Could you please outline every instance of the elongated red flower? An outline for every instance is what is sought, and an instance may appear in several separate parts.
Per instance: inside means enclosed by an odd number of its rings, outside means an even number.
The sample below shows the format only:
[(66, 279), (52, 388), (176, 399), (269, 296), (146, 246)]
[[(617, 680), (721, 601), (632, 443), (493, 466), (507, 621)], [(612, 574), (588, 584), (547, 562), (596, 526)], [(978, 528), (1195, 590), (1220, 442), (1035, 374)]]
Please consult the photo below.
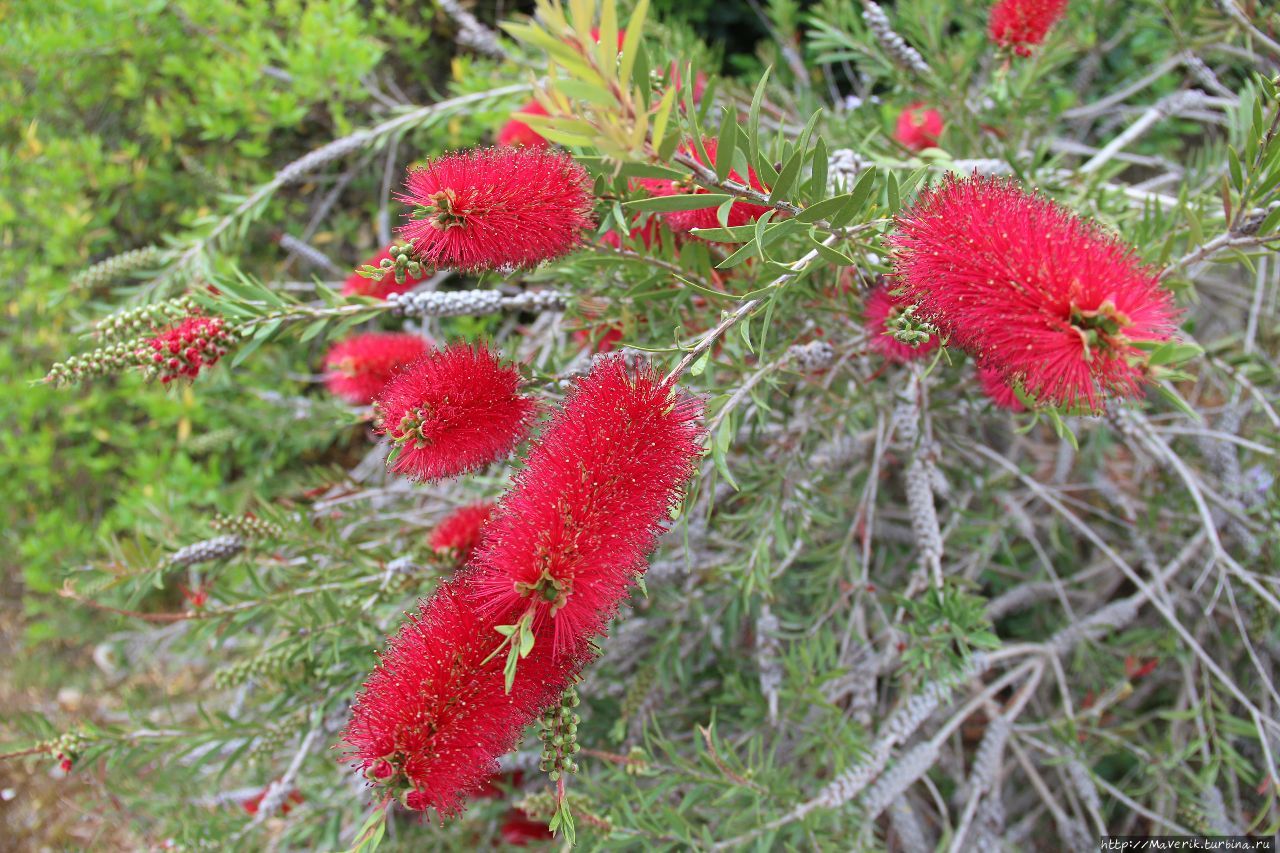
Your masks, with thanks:
[(496, 137), (499, 146), (548, 147), (548, 141), (527, 124), (515, 117), (520, 115), (543, 116), (548, 115), (547, 110), (535, 99), (527, 104), (514, 114), (503, 126)]
[[(697, 228), (720, 228), (716, 206), (695, 210), (666, 212), (661, 215), (673, 232), (682, 233)], [(703, 187), (667, 179), (643, 179), (638, 182), (654, 196), (666, 196), (688, 194), (705, 194), (710, 191)], [(727, 219), (729, 226), (740, 226), (754, 221), (771, 209), (766, 206), (736, 199), (731, 206)], [(715, 167), (718, 148), (718, 141), (712, 138), (703, 138), (703, 145), (709, 162), (704, 163), (693, 142), (684, 143), (680, 150), (702, 165)], [(747, 184), (758, 191), (767, 193), (768, 189), (760, 180), (754, 169), (748, 169), (749, 181), (745, 181), (737, 170), (729, 170), (728, 179)]]
[(1026, 408), (1017, 396), (1014, 389), (999, 371), (991, 368), (979, 366), (977, 370), (977, 378), (984, 393), (996, 407), (1016, 413), (1024, 412)]
[(414, 208), (398, 232), (412, 242), (419, 260), (429, 265), (471, 271), (528, 268), (574, 251), (583, 241), (583, 230), (592, 224), (591, 184), (585, 171), (566, 154), (549, 148), (483, 148), (444, 155), (409, 173), (405, 193), (396, 197)]
[(145, 347), (137, 353), (140, 359), (153, 365), (161, 382), (167, 384), (178, 378), (194, 379), (202, 369), (214, 366), (227, 351), (234, 339), (221, 318), (193, 314), (161, 331), (145, 342)]
[(914, 103), (903, 110), (898, 116), (894, 139), (912, 151), (920, 151), (937, 146), (944, 127), (941, 114), (938, 110), (926, 107), (921, 103)]
[(535, 629), (535, 647), (547, 652), (522, 659), (509, 693), (505, 689), (503, 638), (494, 626), (515, 621), (519, 614), (476, 610), (466, 574), (443, 583), (405, 622), (380, 656), (380, 661), (354, 702), (351, 718), (342, 738), (347, 756), (371, 783), (387, 787), (408, 809), (436, 811), (442, 818), (460, 813), (467, 797), (480, 793), (498, 768), (496, 759), (516, 747), (524, 727), (560, 696), (589, 653), (584, 646), (559, 655), (549, 653), (552, 639), (548, 628)]
[(894, 295), (888, 286), (880, 285), (873, 289), (866, 297), (863, 310), (865, 327), (871, 349), (891, 362), (902, 363), (926, 357), (939, 347), (939, 340), (936, 335), (914, 347), (895, 338), (891, 324), (911, 302)]
[(484, 502), (459, 508), (444, 518), (431, 534), (430, 545), (436, 553), (451, 552), (456, 555), (458, 564), (464, 564), (468, 561), (481, 541), (482, 532), (494, 509), (494, 503)]
[(556, 648), (572, 649), (604, 630), (636, 576), (645, 570), (647, 553), (652, 549), (700, 454), (698, 444), (701, 404), (662, 381), (651, 369), (629, 370), (621, 357), (601, 359), (588, 375), (577, 382), (564, 405), (527, 457), (526, 464), (486, 527), (483, 540), (471, 563), (482, 608), (505, 612), (535, 610), (534, 625), (553, 624)]
[(1069, 0), (997, 0), (989, 12), (988, 34), (992, 42), (1002, 47), (1011, 48), (1020, 56), (1030, 56), (1031, 46), (1042, 44), (1050, 29), (1064, 16)]
[[(349, 296), (353, 295), (384, 299), (393, 294), (408, 292), (425, 279), (406, 273), (404, 283), (397, 282), (393, 271), (389, 270), (379, 279), (373, 280), (353, 272), (344, 282), (342, 294)], [(392, 260), (389, 250), (385, 249), (378, 254), (367, 260), (363, 266), (380, 266), (383, 260)]]
[(365, 333), (354, 335), (334, 345), (325, 356), (325, 384), (331, 393), (355, 405), (364, 405), (372, 402), (396, 373), (428, 352), (431, 347), (426, 340), (416, 335), (403, 333)]
[(517, 368), (500, 363), (498, 356), (482, 345), (454, 344), (442, 350), (433, 350), (404, 368), (387, 384), (375, 402), (379, 418), (378, 431), (390, 437), (395, 447), (388, 463), (393, 471), (424, 482), (453, 476), (482, 467), (504, 457), (524, 437), (536, 406), (533, 400), (519, 393), (520, 377)]
[(1145, 357), (1134, 341), (1168, 339), (1176, 321), (1171, 294), (1161, 286), (1156, 271), (1142, 264), (1127, 244), (1048, 199), (1025, 192), (1012, 180), (976, 176), (964, 179), (951, 177), (921, 194), (915, 205), (898, 216), (896, 233), (891, 237), (897, 281), (925, 317), (987, 367), (998, 370), (1009, 382), (1019, 382), (1032, 398), (1062, 405), (1084, 404), (1095, 411), (1106, 394), (1135, 395), (1145, 376)]

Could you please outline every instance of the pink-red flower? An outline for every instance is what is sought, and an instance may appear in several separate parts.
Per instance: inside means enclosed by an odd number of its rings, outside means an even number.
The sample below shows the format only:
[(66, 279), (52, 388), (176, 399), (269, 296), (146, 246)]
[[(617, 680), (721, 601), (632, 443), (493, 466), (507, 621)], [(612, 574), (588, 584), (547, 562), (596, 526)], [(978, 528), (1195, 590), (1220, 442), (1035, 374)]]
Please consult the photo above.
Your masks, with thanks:
[(534, 610), (534, 625), (553, 624), (556, 648), (574, 648), (604, 630), (636, 576), (645, 571), (647, 558), (700, 454), (698, 445), (700, 404), (663, 381), (651, 369), (629, 370), (621, 357), (601, 359), (588, 375), (576, 383), (564, 405), (527, 456), (526, 466), (500, 503), (471, 562), (481, 608), (505, 612)]
[(943, 122), (941, 114), (938, 110), (926, 107), (921, 103), (915, 103), (904, 109), (898, 116), (894, 139), (910, 150), (921, 151), (938, 145), (939, 138), (943, 130)]
[(202, 369), (214, 366), (225, 353), (234, 339), (221, 318), (198, 315), (192, 315), (163, 330), (145, 342), (145, 347), (138, 353), (139, 357), (153, 365), (161, 382), (167, 384), (181, 377), (194, 379)]
[(592, 224), (591, 184), (585, 170), (564, 153), (547, 148), (484, 148), (444, 155), (409, 173), (405, 192), (396, 197), (414, 209), (398, 232), (413, 244), (417, 259), (428, 265), (469, 271), (529, 268), (571, 252), (583, 242), (583, 230)]
[(515, 367), (501, 363), (497, 355), (482, 345), (455, 343), (444, 349), (432, 350), (403, 369), (384, 388), (375, 401), (379, 418), (378, 431), (388, 436), (395, 445), (388, 463), (392, 470), (418, 480), (430, 481), (474, 470), (504, 457), (524, 437), (536, 406), (533, 400), (519, 393), (520, 375)]
[(989, 12), (988, 34), (992, 42), (1002, 47), (1010, 48), (1021, 57), (1030, 55), (1031, 47), (1042, 43), (1050, 29), (1064, 16), (1069, 0), (997, 0)]
[(514, 114), (502, 127), (497, 136), (498, 146), (548, 147), (549, 142), (527, 124), (517, 118), (518, 115), (544, 116), (548, 115), (547, 110), (535, 99), (527, 104)]
[(887, 285), (879, 285), (869, 292), (865, 300), (863, 310), (864, 326), (871, 349), (891, 362), (902, 363), (925, 357), (938, 348), (939, 341), (936, 335), (916, 346), (897, 340), (893, 335), (893, 322), (911, 302), (893, 294)]
[(411, 810), (433, 810), (444, 818), (460, 813), (467, 797), (480, 793), (498, 768), (496, 759), (516, 747), (525, 726), (560, 696), (589, 653), (585, 646), (552, 655), (549, 629), (535, 627), (535, 653), (522, 660), (509, 692), (505, 689), (503, 639), (494, 626), (514, 622), (518, 614), (489, 609), (484, 615), (478, 611), (465, 574), (442, 584), (389, 642), (377, 666), (357, 696), (343, 740), (348, 756), (371, 783), (388, 788)]
[[(661, 215), (673, 232), (679, 233), (698, 228), (720, 228), (716, 206), (695, 210), (666, 212)], [(710, 192), (706, 188), (669, 179), (643, 179), (638, 182), (654, 196), (665, 196), (689, 194), (704, 194)], [(766, 206), (736, 199), (731, 206), (727, 219), (729, 226), (740, 226), (754, 221), (772, 208)], [(692, 142), (683, 143), (680, 150), (700, 164), (714, 168), (719, 144), (712, 138), (703, 138), (703, 145), (709, 162), (705, 162)], [(749, 168), (747, 181), (735, 170), (729, 170), (728, 179), (741, 183), (747, 183), (759, 192), (768, 193), (768, 188), (763, 185), (754, 169)]]
[[(384, 299), (393, 294), (408, 292), (424, 279), (406, 273), (404, 283), (397, 282), (393, 271), (389, 270), (378, 280), (366, 278), (358, 273), (352, 273), (344, 282), (342, 294), (349, 296), (353, 295)], [(364, 265), (378, 267), (383, 260), (392, 260), (390, 252), (385, 248), (377, 255), (367, 260)]]
[(373, 332), (354, 335), (334, 345), (325, 356), (325, 385), (331, 393), (356, 406), (371, 403), (396, 373), (428, 352), (430, 347), (426, 340), (414, 334)]
[(1016, 413), (1025, 412), (1025, 407), (1018, 397), (1014, 389), (1001, 373), (997, 370), (979, 366), (977, 370), (977, 378), (984, 393), (995, 406)]
[(477, 504), (461, 507), (444, 518), (432, 533), (429, 542), (432, 549), (437, 553), (451, 553), (455, 555), (458, 563), (465, 564), (470, 558), (480, 542), (484, 527), (493, 512), (494, 504), (490, 502), (482, 502)]
[(1135, 395), (1146, 375), (1145, 356), (1134, 342), (1168, 340), (1176, 321), (1171, 294), (1161, 286), (1157, 272), (1141, 263), (1127, 244), (1048, 199), (1025, 192), (1012, 180), (977, 176), (962, 179), (951, 177), (921, 194), (916, 203), (897, 218), (897, 230), (891, 238), (897, 280), (907, 299), (920, 305), (920, 313), (985, 366), (998, 371), (1009, 382), (1019, 382), (1031, 398), (1061, 405), (1084, 404), (1095, 411), (1105, 394)]

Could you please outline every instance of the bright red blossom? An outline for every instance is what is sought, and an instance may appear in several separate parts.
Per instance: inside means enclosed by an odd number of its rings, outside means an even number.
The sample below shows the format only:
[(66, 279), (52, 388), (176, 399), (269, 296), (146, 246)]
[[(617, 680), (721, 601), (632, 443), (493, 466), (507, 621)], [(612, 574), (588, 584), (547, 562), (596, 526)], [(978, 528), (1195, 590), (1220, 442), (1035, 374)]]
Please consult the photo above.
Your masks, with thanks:
[(921, 151), (938, 145), (939, 138), (943, 131), (943, 122), (941, 114), (938, 110), (926, 107), (921, 103), (915, 103), (904, 109), (899, 115), (894, 135), (894, 139), (912, 151)]
[(934, 323), (953, 341), (1010, 382), (1019, 382), (1031, 397), (1061, 405), (1083, 404), (1096, 411), (1104, 394), (1134, 395), (1145, 376), (1144, 353), (1133, 345), (1136, 340), (1168, 340), (1176, 320), (1171, 294), (1160, 285), (1158, 273), (1140, 263), (1129, 246), (1050, 200), (1027, 193), (1011, 180), (976, 176), (965, 179), (950, 178), (921, 194), (914, 206), (897, 217), (897, 232), (891, 237), (896, 275), (907, 299), (919, 304), (922, 317)]
[[(406, 272), (404, 284), (397, 282), (393, 271), (387, 271), (380, 280), (368, 279), (358, 273), (352, 273), (344, 282), (342, 294), (348, 296), (366, 296), (385, 300), (390, 295), (410, 291), (424, 279)], [(383, 260), (392, 260), (390, 252), (385, 248), (377, 255), (367, 260), (364, 265), (378, 267)]]
[(549, 114), (539, 101), (534, 100), (527, 104), (514, 114), (501, 129), (497, 136), (497, 145), (505, 146), (547, 147), (549, 142), (527, 124), (515, 117), (520, 115), (545, 116)]
[(503, 841), (507, 844), (513, 846), (526, 846), (532, 841), (551, 840), (554, 836), (545, 821), (536, 820), (520, 809), (512, 808), (507, 813), (500, 828), (500, 833)]
[(426, 340), (416, 335), (404, 333), (365, 333), (352, 336), (334, 345), (325, 357), (325, 383), (330, 392), (352, 404), (363, 405), (370, 403), (382, 390), (390, 379), (401, 369), (427, 353), (431, 347)]
[(163, 330), (145, 342), (146, 347), (138, 353), (145, 360), (148, 356), (157, 371), (161, 382), (167, 384), (181, 377), (194, 379), (202, 369), (214, 366), (226, 352), (233, 339), (221, 318), (198, 315), (193, 315)]
[(938, 336), (931, 336), (929, 340), (914, 347), (907, 343), (900, 342), (893, 336), (890, 324), (911, 302), (893, 294), (887, 285), (879, 285), (869, 292), (865, 300), (863, 310), (864, 323), (870, 348), (890, 362), (902, 363), (925, 357), (939, 347)]
[[(720, 228), (716, 206), (695, 210), (666, 212), (661, 215), (673, 232), (682, 233), (697, 228)], [(703, 194), (710, 192), (706, 188), (668, 179), (643, 179), (638, 182), (654, 196), (682, 195), (690, 193)], [(729, 226), (740, 226), (754, 221), (769, 211), (770, 207), (737, 199), (732, 204), (727, 218)], [(709, 162), (704, 163), (692, 141), (684, 143), (680, 150), (703, 166), (715, 167), (718, 145), (714, 138), (703, 138), (703, 145)], [(760, 180), (754, 169), (749, 169), (749, 181), (745, 181), (736, 170), (729, 171), (728, 179), (741, 183), (748, 183), (753, 188), (765, 194), (769, 191)]]
[(988, 25), (988, 34), (992, 42), (1002, 47), (1011, 48), (1020, 56), (1030, 56), (1030, 46), (1042, 44), (1049, 30), (1064, 16), (1069, 0), (999, 0), (991, 7)]
[(488, 522), (495, 505), (489, 501), (459, 508), (444, 518), (431, 534), (430, 545), (434, 552), (455, 552), (459, 562), (464, 564), (468, 561), (480, 542), (484, 526)]
[(397, 455), (388, 463), (392, 470), (418, 480), (430, 481), (474, 470), (504, 457), (524, 436), (536, 405), (533, 400), (519, 393), (520, 377), (517, 368), (500, 363), (497, 355), (483, 346), (456, 343), (443, 350), (433, 350), (403, 369), (388, 383), (375, 401), (379, 417), (378, 432), (392, 438)]
[(984, 393), (996, 407), (1016, 413), (1024, 412), (1026, 408), (1017, 396), (1014, 389), (999, 371), (991, 368), (983, 367), (977, 367), (977, 378)]
[(662, 381), (650, 368), (632, 372), (618, 356), (600, 360), (589, 375), (577, 381), (566, 402), (527, 457), (526, 464), (485, 529), (483, 541), (472, 560), (479, 607), (504, 612), (535, 610), (534, 626), (554, 625), (555, 649), (573, 649), (604, 630), (636, 576), (646, 569), (646, 560), (700, 454), (698, 445), (700, 404)]
[(478, 149), (445, 155), (409, 173), (405, 192), (396, 198), (415, 208), (398, 232), (413, 243), (416, 255), (424, 264), (470, 271), (528, 268), (571, 252), (583, 242), (582, 231), (593, 223), (591, 185), (585, 170), (565, 154), (549, 148), (523, 148)]

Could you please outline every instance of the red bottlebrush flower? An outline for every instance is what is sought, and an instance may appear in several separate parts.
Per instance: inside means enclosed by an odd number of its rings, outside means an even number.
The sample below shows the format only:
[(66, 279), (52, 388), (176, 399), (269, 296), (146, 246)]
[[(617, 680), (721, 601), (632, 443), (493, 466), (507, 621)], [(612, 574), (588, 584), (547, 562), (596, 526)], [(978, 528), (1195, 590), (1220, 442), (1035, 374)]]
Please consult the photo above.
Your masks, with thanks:
[(495, 148), (448, 154), (410, 172), (406, 184), (407, 192), (396, 197), (415, 209), (398, 232), (413, 243), (417, 257), (426, 264), (469, 271), (527, 268), (568, 253), (582, 244), (582, 230), (592, 224), (591, 184), (585, 170), (564, 153), (542, 148)]
[[(252, 816), (257, 814), (270, 786), (267, 786), (258, 794), (242, 803), (245, 812)], [(279, 811), (281, 815), (286, 815), (291, 811), (294, 804), (301, 804), (306, 800), (298, 790), (294, 789), (287, 796), (280, 806)]]
[[(661, 244), (661, 235), (656, 218), (650, 217), (643, 224), (632, 227), (629, 232), (629, 238), (633, 243), (640, 242), (647, 249), (651, 249), (655, 243)], [(600, 238), (601, 243), (615, 249), (623, 249), (623, 241), (620, 235), (614, 230), (608, 230)]]
[(526, 813), (519, 809), (512, 808), (506, 815), (500, 828), (500, 833), (503, 841), (507, 844), (514, 846), (526, 846), (532, 841), (550, 840), (554, 837), (546, 822), (533, 819)]
[(483, 783), (478, 791), (472, 796), (476, 799), (500, 799), (506, 796), (512, 789), (518, 788), (523, 784), (524, 775), (522, 771), (517, 770), (508, 772), (501, 772), (493, 774)]
[(454, 344), (443, 350), (433, 350), (403, 369), (386, 385), (375, 401), (379, 418), (378, 432), (389, 436), (396, 446), (395, 458), (387, 460), (391, 470), (424, 482), (472, 471), (504, 457), (523, 437), (536, 407), (533, 400), (519, 393), (520, 377), (517, 368), (500, 363), (497, 355), (481, 345)]
[(584, 349), (590, 349), (598, 353), (607, 353), (612, 351), (617, 343), (622, 340), (623, 335), (621, 327), (609, 325), (597, 327), (593, 329), (581, 329), (574, 332), (574, 338), (583, 345)]
[(1012, 180), (976, 176), (964, 179), (952, 177), (922, 193), (915, 204), (897, 217), (897, 231), (891, 238), (896, 274), (908, 299), (919, 304), (921, 314), (987, 367), (999, 370), (1008, 382), (1020, 382), (1030, 397), (1063, 405), (1082, 403), (1095, 410), (1104, 394), (1135, 395), (1145, 375), (1145, 356), (1132, 342), (1169, 339), (1176, 316), (1170, 292), (1161, 287), (1157, 273), (1140, 263), (1129, 246), (1048, 199), (1025, 192)]
[[(354, 273), (345, 280), (342, 292), (344, 296), (365, 296), (384, 300), (392, 294), (405, 293), (412, 289), (424, 279), (407, 273), (403, 284), (397, 282), (393, 271), (388, 270), (381, 279), (375, 280)], [(379, 267), (383, 260), (393, 260), (389, 250), (385, 249), (361, 265)]]
[(1016, 394), (1014, 389), (999, 370), (980, 366), (977, 370), (977, 377), (984, 393), (995, 406), (1016, 413), (1025, 412), (1026, 408)]
[(1030, 46), (1042, 44), (1049, 30), (1064, 16), (1069, 0), (999, 0), (991, 7), (988, 25), (988, 34), (992, 42), (1002, 47), (1011, 48), (1020, 56), (1030, 56)]
[(528, 125), (515, 117), (519, 115), (544, 116), (548, 115), (547, 110), (536, 100), (528, 103), (510, 118), (502, 127), (497, 136), (497, 145), (505, 146), (547, 147), (549, 142)]
[[(662, 216), (672, 231), (680, 233), (697, 228), (718, 228), (717, 207), (696, 210), (665, 212)], [(700, 186), (688, 187), (673, 180), (661, 179), (643, 179), (638, 182), (654, 196), (666, 196), (689, 193), (704, 194), (709, 190)], [(772, 208), (741, 200), (737, 200), (732, 205), (727, 219), (729, 226), (740, 226), (754, 221)], [(694, 144), (690, 141), (682, 145), (681, 151), (702, 165), (715, 167), (718, 142), (711, 138), (704, 138), (703, 143), (709, 163), (704, 163)], [(745, 181), (736, 170), (731, 170), (727, 177), (731, 180), (748, 184), (758, 191), (767, 193), (768, 189), (763, 185), (754, 169), (749, 169), (749, 181)]]
[(494, 503), (485, 502), (459, 508), (444, 518), (432, 533), (429, 542), (433, 550), (438, 553), (451, 551), (455, 553), (460, 564), (465, 564), (470, 558), (481, 540), (483, 528), (489, 519), (494, 508)]
[(334, 345), (325, 356), (325, 385), (331, 393), (356, 406), (371, 403), (396, 373), (407, 365), (424, 356), (430, 349), (429, 343), (419, 336), (405, 333), (364, 333), (352, 336)]
[(194, 590), (189, 589), (186, 585), (179, 585), (183, 596), (195, 609), (199, 609), (207, 604), (209, 597), (209, 593), (206, 587), (201, 586)]
[(149, 362), (157, 370), (160, 381), (167, 384), (181, 377), (194, 379), (202, 369), (214, 366), (225, 353), (234, 339), (221, 318), (193, 314), (145, 341), (145, 348), (137, 353), (144, 363)]
[(461, 812), (466, 798), (483, 791), (487, 781), (498, 771), (497, 758), (515, 747), (525, 726), (560, 696), (589, 653), (585, 644), (563, 655), (550, 654), (551, 635), (535, 626), (535, 647), (543, 647), (521, 661), (509, 693), (504, 689), (504, 655), (496, 654), (504, 640), (494, 627), (519, 617), (514, 612), (481, 614), (474, 605), (467, 574), (443, 583), (391, 640), (353, 705), (352, 717), (342, 737), (349, 756), (371, 782), (388, 787), (409, 809), (434, 810), (443, 818)]
[(943, 130), (943, 122), (941, 114), (938, 110), (926, 107), (921, 103), (916, 103), (907, 107), (899, 114), (894, 139), (912, 151), (921, 151), (938, 145), (939, 138)]
[(926, 357), (939, 347), (938, 336), (931, 336), (929, 340), (914, 347), (893, 337), (891, 324), (911, 302), (893, 294), (888, 286), (880, 285), (870, 291), (865, 300), (863, 310), (864, 324), (871, 349), (889, 361), (895, 363), (902, 363)]
[(662, 381), (651, 369), (629, 371), (624, 360), (616, 356), (600, 360), (587, 377), (578, 380), (563, 406), (528, 455), (525, 467), (499, 505), (471, 562), (481, 608), (504, 612), (535, 610), (534, 625), (553, 623), (556, 648), (574, 648), (604, 630), (635, 576), (646, 569), (646, 559), (700, 454), (698, 444), (701, 404)]

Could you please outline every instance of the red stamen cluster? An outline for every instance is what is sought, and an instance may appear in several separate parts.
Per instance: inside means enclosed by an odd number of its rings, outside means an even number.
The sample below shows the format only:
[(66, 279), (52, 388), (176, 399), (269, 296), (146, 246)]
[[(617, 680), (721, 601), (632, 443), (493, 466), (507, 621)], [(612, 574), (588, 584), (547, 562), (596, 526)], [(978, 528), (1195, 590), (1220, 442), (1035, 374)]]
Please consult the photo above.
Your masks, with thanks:
[(1019, 399), (1014, 389), (999, 371), (986, 367), (978, 367), (977, 372), (977, 378), (984, 393), (995, 406), (1016, 413), (1024, 412), (1026, 408)]
[(418, 480), (427, 481), (453, 476), (485, 466), (507, 455), (524, 436), (535, 409), (534, 400), (519, 394), (520, 378), (517, 368), (500, 363), (497, 355), (481, 345), (454, 344), (445, 349), (431, 351), (399, 372), (382, 390), (375, 402), (379, 417), (378, 432), (392, 438), (396, 457), (388, 462), (392, 470)]
[(571, 252), (583, 242), (582, 230), (592, 224), (591, 184), (585, 170), (564, 153), (545, 148), (495, 148), (448, 154), (410, 172), (404, 193), (397, 198), (415, 209), (399, 232), (414, 245), (416, 254), (423, 264), (469, 271), (529, 268)]
[[(371, 279), (354, 272), (345, 280), (342, 292), (345, 296), (365, 296), (384, 300), (392, 294), (405, 293), (412, 289), (424, 279), (406, 272), (404, 284), (397, 281), (393, 270), (387, 270), (380, 279)], [(387, 248), (367, 261), (362, 266), (380, 267), (383, 260), (394, 260)]]
[(417, 335), (402, 333), (364, 333), (352, 336), (334, 345), (325, 356), (325, 385), (331, 393), (355, 405), (368, 405), (401, 369), (425, 355), (430, 349), (429, 342)]
[(138, 354), (144, 361), (148, 358), (157, 371), (161, 382), (167, 384), (181, 377), (194, 379), (202, 369), (214, 366), (221, 357), (225, 355), (234, 339), (221, 318), (198, 315), (193, 315), (160, 332), (154, 337), (145, 341), (151, 352), (143, 350)]
[(941, 114), (938, 110), (926, 107), (921, 103), (916, 103), (909, 106), (900, 113), (893, 138), (911, 151), (920, 151), (937, 146), (944, 127)]
[(1035, 399), (1067, 406), (1083, 404), (1096, 411), (1105, 394), (1135, 395), (1146, 375), (1145, 355), (1133, 342), (1169, 339), (1175, 317), (1171, 294), (1160, 285), (1158, 273), (1140, 263), (1129, 246), (1048, 199), (1027, 193), (1011, 180), (975, 176), (967, 179), (950, 178), (921, 194), (914, 206), (897, 217), (897, 231), (892, 237), (896, 275), (907, 299), (918, 304), (923, 317), (976, 357), (981, 365), (997, 371), (1010, 383), (1017, 382)]
[(1069, 0), (999, 0), (991, 7), (988, 25), (988, 34), (992, 42), (1002, 47), (1011, 48), (1019, 56), (1030, 56), (1032, 46), (1042, 44), (1049, 30), (1064, 16)]
[(520, 115), (539, 116), (545, 116), (549, 114), (539, 101), (534, 100), (527, 104), (514, 114), (503, 126), (497, 136), (497, 145), (505, 146), (548, 147), (548, 141), (527, 124), (515, 117)]
[(484, 527), (490, 518), (495, 507), (493, 503), (484, 502), (459, 508), (444, 518), (431, 534), (429, 544), (435, 553), (453, 553), (459, 564), (466, 564), (480, 543)]
[(897, 340), (893, 335), (892, 323), (911, 302), (893, 294), (887, 285), (879, 285), (867, 295), (863, 308), (864, 324), (870, 348), (890, 362), (902, 363), (926, 357), (939, 347), (939, 339), (935, 335), (916, 346)]
[[(673, 232), (682, 233), (697, 228), (720, 228), (716, 206), (697, 210), (665, 212), (661, 215)], [(638, 182), (654, 196), (666, 196), (691, 193), (704, 194), (711, 192), (702, 186), (691, 186), (669, 179), (642, 179)], [(740, 226), (754, 221), (769, 211), (770, 207), (737, 199), (731, 206), (727, 220), (729, 226)], [(708, 162), (704, 163), (693, 142), (687, 142), (681, 146), (681, 151), (702, 165), (715, 168), (718, 144), (714, 138), (703, 138), (703, 144)], [(749, 169), (747, 182), (736, 170), (730, 170), (727, 179), (741, 183), (747, 183), (759, 192), (768, 193), (768, 188), (763, 185), (754, 169)]]

